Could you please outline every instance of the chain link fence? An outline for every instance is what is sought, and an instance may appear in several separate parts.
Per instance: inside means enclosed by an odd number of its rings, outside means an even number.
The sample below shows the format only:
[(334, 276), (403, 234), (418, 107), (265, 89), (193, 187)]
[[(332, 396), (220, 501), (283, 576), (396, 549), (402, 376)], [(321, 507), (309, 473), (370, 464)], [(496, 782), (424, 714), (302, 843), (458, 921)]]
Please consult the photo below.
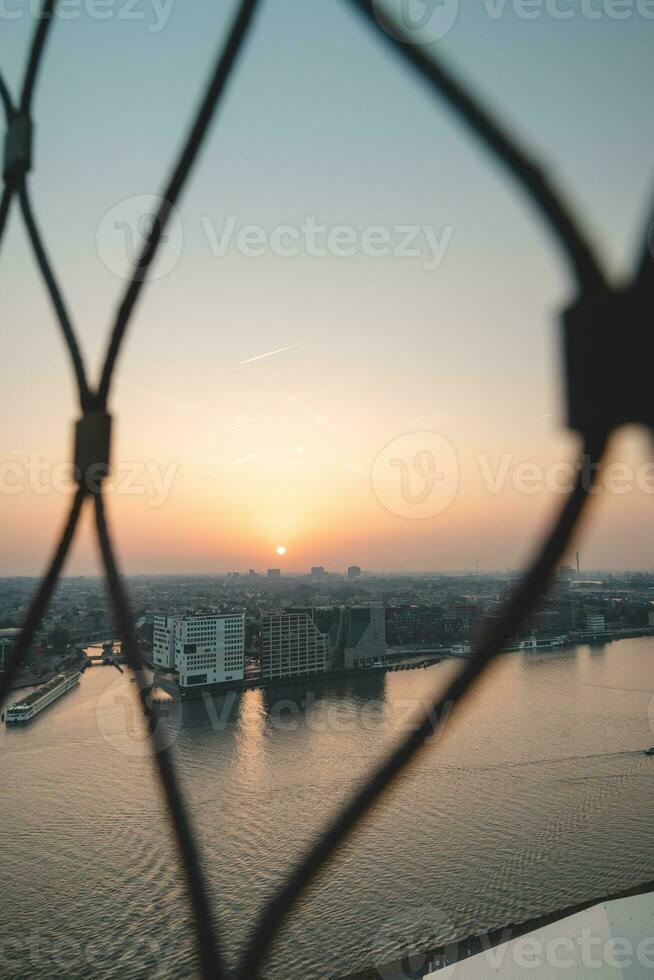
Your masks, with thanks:
[[(654, 427), (654, 412), (648, 386), (654, 348), (648, 306), (654, 294), (654, 263), (645, 232), (641, 258), (630, 281), (613, 287), (576, 219), (545, 173), (527, 156), (491, 112), (434, 56), (414, 44), (406, 29), (367, 0), (349, 0), (366, 23), (438, 97), (443, 98), (481, 144), (506, 169), (548, 227), (570, 268), (578, 294), (563, 318), (569, 425), (583, 437), (578, 479), (547, 536), (499, 618), (445, 691), (439, 694), (406, 739), (390, 753), (291, 870), (285, 882), (261, 912), (234, 975), (239, 980), (259, 978), (272, 943), (304, 891), (327, 865), (336, 851), (430, 739), (431, 752), (439, 742), (432, 738), (536, 605), (575, 530), (593, 485), (582, 475), (595, 474), (611, 433), (620, 424), (637, 423)], [(127, 594), (114, 553), (101, 491), (110, 463), (111, 419), (108, 402), (118, 354), (169, 218), (182, 193), (255, 15), (258, 0), (242, 0), (214, 65), (213, 72), (163, 192), (160, 205), (116, 312), (98, 387), (89, 384), (73, 325), (40, 234), (29, 193), (33, 130), (32, 111), (35, 87), (57, 0), (44, 0), (34, 31), (19, 99), (15, 102), (0, 73), (0, 93), (7, 123), (0, 216), (0, 245), (13, 201), (19, 208), (75, 373), (81, 415), (75, 426), (74, 459), (77, 488), (53, 556), (30, 605), (22, 630), (0, 681), (0, 706), (5, 700), (47, 608), (87, 501), (94, 507), (97, 535), (115, 619), (148, 725), (156, 765), (188, 888), (202, 977), (217, 980), (227, 977), (217, 922), (211, 908), (193, 830), (177, 777), (136, 637)]]

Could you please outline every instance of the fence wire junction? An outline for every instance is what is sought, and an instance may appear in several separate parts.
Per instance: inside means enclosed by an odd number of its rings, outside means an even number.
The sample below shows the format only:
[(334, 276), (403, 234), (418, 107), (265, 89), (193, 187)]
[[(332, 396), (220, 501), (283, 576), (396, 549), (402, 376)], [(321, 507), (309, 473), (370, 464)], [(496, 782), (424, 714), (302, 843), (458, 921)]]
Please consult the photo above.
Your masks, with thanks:
[[(249, 32), (257, 7), (257, 0), (241, 0), (161, 197), (161, 203), (115, 313), (98, 386), (89, 383), (73, 323), (46, 250), (33, 210), (28, 184), (32, 160), (34, 92), (57, 0), (43, 0), (32, 38), (19, 99), (15, 102), (0, 72), (0, 93), (7, 125), (0, 210), (0, 245), (12, 204), (16, 200), (73, 367), (81, 413), (75, 427), (74, 460), (78, 485), (52, 558), (32, 600), (19, 637), (0, 680), (0, 706), (4, 702), (40, 624), (61, 573), (87, 499), (92, 498), (98, 541), (116, 624), (137, 688), (153, 745), (153, 756), (171, 821), (192, 908), (201, 975), (206, 980), (226, 980), (228, 975), (192, 826), (160, 720), (158, 704), (151, 699), (151, 683), (136, 638), (127, 594), (115, 557), (102, 494), (102, 480), (110, 469), (111, 419), (108, 403), (119, 351), (172, 210), (180, 198)], [(461, 121), (509, 173), (545, 223), (568, 264), (578, 294), (562, 319), (569, 425), (582, 436), (581, 462), (589, 459), (594, 476), (613, 430), (629, 422), (654, 428), (654, 401), (648, 389), (654, 352), (650, 315), (654, 293), (654, 261), (645, 232), (640, 258), (630, 281), (613, 286), (579, 223), (547, 175), (531, 160), (501, 123), (430, 51), (411, 43), (410, 35), (369, 0), (349, 0), (358, 15), (437, 96), (444, 99)], [(261, 912), (234, 974), (235, 980), (255, 980), (260, 974), (271, 946), (300, 897), (345, 840), (453, 711), (537, 604), (577, 525), (592, 488), (583, 478), (580, 461), (578, 479), (552, 527), (498, 619), (446, 689), (435, 696), (432, 705), (401, 744), (394, 748), (320, 834)]]

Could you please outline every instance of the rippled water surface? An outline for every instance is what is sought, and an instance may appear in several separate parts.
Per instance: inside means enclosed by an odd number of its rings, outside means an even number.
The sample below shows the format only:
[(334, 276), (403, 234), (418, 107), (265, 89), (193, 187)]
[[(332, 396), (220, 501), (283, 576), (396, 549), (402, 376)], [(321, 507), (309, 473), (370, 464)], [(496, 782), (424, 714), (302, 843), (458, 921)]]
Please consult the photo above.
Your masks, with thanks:
[[(653, 743), (650, 701), (654, 688), (654, 638), (553, 652), (504, 655), (482, 692), (469, 703), (444, 739), (428, 748), (308, 894), (275, 948), (265, 976), (280, 980), (336, 977), (390, 956), (403, 922), (427, 920), (442, 940), (465, 936), (481, 928), (517, 921), (654, 878), (654, 760), (639, 751)], [(182, 883), (134, 705), (134, 685), (110, 667), (93, 667), (75, 689), (26, 726), (0, 730), (3, 856), (0, 865), (0, 975), (15, 978), (193, 977), (195, 963)], [(184, 703), (182, 718), (172, 712), (169, 725), (179, 771), (195, 822), (228, 955), (233, 958), (254, 920), (256, 909), (354, 785), (404, 728), (411, 713), (459, 666), (451, 662), (426, 669), (325, 684), (308, 693), (296, 687)]]

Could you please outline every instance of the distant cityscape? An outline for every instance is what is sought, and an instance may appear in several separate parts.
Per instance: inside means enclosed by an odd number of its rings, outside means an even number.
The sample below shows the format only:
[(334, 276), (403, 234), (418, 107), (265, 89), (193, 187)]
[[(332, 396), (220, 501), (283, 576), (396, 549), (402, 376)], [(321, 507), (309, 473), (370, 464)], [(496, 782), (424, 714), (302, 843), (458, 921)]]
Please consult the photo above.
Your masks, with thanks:
[[(445, 656), (466, 656), (500, 609), (517, 578), (515, 572), (414, 575), (367, 573), (355, 564), (341, 574), (316, 565), (305, 574), (284, 575), (280, 568), (212, 576), (134, 576), (128, 580), (143, 657), (159, 674), (177, 682), (182, 691), (245, 686), (338, 673), (416, 665)], [(506, 649), (545, 649), (573, 642), (600, 642), (624, 636), (654, 633), (654, 573), (585, 573), (563, 564), (537, 611)], [(21, 686), (43, 683), (62, 670), (80, 667), (90, 646), (117, 640), (102, 580), (85, 576), (62, 579), (39, 635), (18, 679)], [(2, 671), (18, 634), (36, 581), (28, 578), (0, 578), (0, 667)]]

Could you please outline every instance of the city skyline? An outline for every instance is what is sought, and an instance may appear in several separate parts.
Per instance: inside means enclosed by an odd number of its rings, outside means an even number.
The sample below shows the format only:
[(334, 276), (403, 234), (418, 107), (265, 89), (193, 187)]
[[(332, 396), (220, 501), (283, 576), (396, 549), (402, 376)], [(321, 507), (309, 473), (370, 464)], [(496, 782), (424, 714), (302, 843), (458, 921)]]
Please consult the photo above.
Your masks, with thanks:
[(0, 213), (3, 397), (0, 421), (0, 776), (5, 850), (0, 868), (0, 959), (10, 974), (37, 980), (145, 977), (257, 980), (484, 977), (651, 974), (654, 895), (651, 849), (654, 712), (654, 472), (649, 301), (654, 295), (651, 129), (653, 0), (333, 0), (224, 0), (13, 0), (0, 6), (0, 106), (6, 125)]
[[(272, 564), (274, 548), (285, 543), (289, 562), (345, 564), (352, 553), (368, 568), (522, 567), (562, 498), (548, 488), (521, 494), (514, 486), (520, 466), (538, 466), (543, 473), (574, 458), (577, 441), (565, 428), (560, 386), (560, 310), (573, 298), (568, 278), (542, 226), (514, 188), (453, 118), (342, 4), (297, 6), (285, 0), (273, 10), (263, 8), (187, 190), (129, 330), (110, 402), (114, 417), (113, 474), (129, 481), (129, 466), (141, 467), (131, 492), (109, 494), (108, 506), (125, 572), (204, 571)], [(139, 200), (159, 192), (214, 51), (207, 35), (223, 29), (230, 11), (215, 12), (205, 1), (188, 17), (174, 4), (164, 25), (80, 16), (56, 21), (49, 41), (37, 96), (36, 168), (31, 178), (35, 207), (93, 378), (133, 249)], [(435, 48), (487, 97), (569, 195), (617, 277), (630, 266), (651, 187), (648, 140), (650, 55), (642, 18), (523, 19), (510, 9), (496, 19), (483, 7), (464, 10)], [(78, 412), (61, 341), (15, 211), (7, 228), (0, 283), (7, 322), (22, 325), (0, 337), (7, 411), (0, 422), (4, 525), (0, 574), (37, 574), (44, 567), (68, 501), (51, 474), (70, 457), (70, 432)], [(458, 483), (452, 503), (433, 517), (412, 518), (392, 507), (374, 465), (399, 442), (422, 432), (445, 440), (457, 459)], [(650, 494), (636, 485), (630, 494), (605, 494), (586, 523), (583, 544), (590, 566), (648, 568), (654, 548)], [(0, 37), (0, 55), (9, 83), (15, 89), (32, 20), (23, 15)], [(86, 514), (66, 568), (72, 573), (100, 570)], [(637, 469), (649, 460), (647, 440), (627, 432), (614, 449), (614, 458)], [(32, 488), (26, 466), (50, 468), (46, 492)], [(608, 64), (618, 66), (629, 103), (618, 97)], [(511, 458), (502, 492), (489, 490), (506, 457)], [(143, 50), (148, 51), (149, 83), (142, 84)], [(529, 78), (514, 84), (526, 63)], [(411, 468), (415, 453), (399, 456)]]

